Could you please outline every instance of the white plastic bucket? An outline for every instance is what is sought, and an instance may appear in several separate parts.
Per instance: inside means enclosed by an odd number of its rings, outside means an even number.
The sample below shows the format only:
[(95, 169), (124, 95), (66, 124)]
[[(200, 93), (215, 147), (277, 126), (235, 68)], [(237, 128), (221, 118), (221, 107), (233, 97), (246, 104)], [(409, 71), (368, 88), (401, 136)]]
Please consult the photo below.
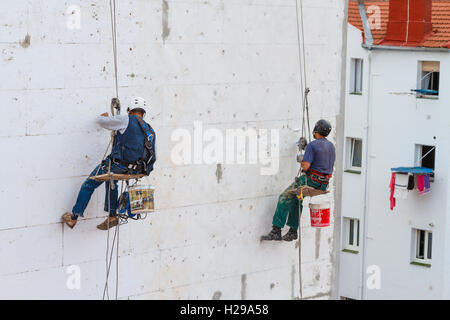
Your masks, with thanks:
[(319, 204), (313, 203), (309, 203), (310, 210), (311, 227), (326, 227), (330, 225), (330, 203), (327, 201), (325, 201)]

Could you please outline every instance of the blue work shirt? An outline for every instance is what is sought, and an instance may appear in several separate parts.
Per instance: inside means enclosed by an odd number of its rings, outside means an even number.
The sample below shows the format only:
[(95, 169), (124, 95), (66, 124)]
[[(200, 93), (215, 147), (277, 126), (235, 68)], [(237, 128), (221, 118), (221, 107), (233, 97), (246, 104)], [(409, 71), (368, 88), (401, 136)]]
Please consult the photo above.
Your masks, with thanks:
[(325, 138), (321, 138), (313, 141), (308, 144), (306, 148), (304, 156), (302, 161), (310, 163), (310, 169), (315, 170), (321, 173), (326, 174), (332, 174), (335, 160), (335, 147), (330, 141)]

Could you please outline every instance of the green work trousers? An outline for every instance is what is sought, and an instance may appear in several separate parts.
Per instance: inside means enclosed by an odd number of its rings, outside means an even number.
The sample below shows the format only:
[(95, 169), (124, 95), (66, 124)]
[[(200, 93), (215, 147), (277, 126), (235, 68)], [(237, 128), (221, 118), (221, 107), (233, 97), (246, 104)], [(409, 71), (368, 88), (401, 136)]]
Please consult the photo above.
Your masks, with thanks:
[(272, 225), (283, 228), (286, 224), (293, 229), (296, 230), (298, 229), (299, 219), (299, 207), (301, 212), (303, 208), (302, 204), (302, 200), (298, 199), (295, 193), (290, 193), (289, 190), (295, 189), (301, 186), (307, 185), (316, 189), (321, 190), (326, 190), (329, 184), (322, 184), (319, 182), (313, 180), (305, 175), (299, 176), (301, 177), (296, 177), (294, 182), (286, 189), (284, 191), (279, 197), (276, 210), (274, 214)]

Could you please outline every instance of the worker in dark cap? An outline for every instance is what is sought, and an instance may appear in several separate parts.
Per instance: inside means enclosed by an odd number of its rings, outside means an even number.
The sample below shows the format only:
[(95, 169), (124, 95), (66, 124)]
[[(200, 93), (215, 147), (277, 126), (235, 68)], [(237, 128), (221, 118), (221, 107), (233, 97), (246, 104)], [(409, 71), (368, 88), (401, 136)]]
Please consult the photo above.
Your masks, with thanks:
[[(153, 165), (156, 159), (155, 148), (155, 143), (156, 135), (153, 129), (143, 119), (145, 115), (146, 100), (142, 98), (134, 98), (132, 104), (128, 109), (128, 114), (111, 116), (106, 113), (101, 114), (96, 120), (97, 124), (104, 128), (115, 132), (111, 153), (103, 162), (94, 169), (90, 175), (82, 185), (75, 204), (71, 212), (67, 212), (62, 216), (62, 220), (71, 228), (75, 227), (78, 217), (82, 217), (90, 199), (95, 189), (103, 183), (90, 179), (90, 177), (110, 172), (122, 174), (144, 174), (148, 175), (153, 169)], [(106, 230), (118, 224), (119, 220), (117, 214), (117, 204), (118, 194), (117, 181), (114, 181), (114, 187), (110, 189), (110, 182), (106, 181), (106, 190), (104, 211), (109, 212), (109, 216), (104, 222), (97, 226), (100, 230)]]
[[(329, 122), (322, 119), (317, 122), (313, 130), (313, 135), (315, 140), (307, 144), (303, 158), (298, 160), (301, 164), (301, 170), (306, 174), (295, 178), (295, 180), (279, 197), (276, 210), (272, 222), (273, 228), (268, 234), (261, 237), (261, 240), (281, 240), (290, 241), (295, 240), (299, 237), (297, 232), (299, 220), (299, 206), (301, 213), (302, 207), (302, 202), (292, 190), (298, 189), (301, 186), (307, 186), (324, 191), (328, 188), (329, 181), (332, 175), (335, 159), (335, 146), (326, 138), (331, 131), (331, 126)], [(282, 237), (281, 230), (286, 224), (290, 227), (289, 231)]]

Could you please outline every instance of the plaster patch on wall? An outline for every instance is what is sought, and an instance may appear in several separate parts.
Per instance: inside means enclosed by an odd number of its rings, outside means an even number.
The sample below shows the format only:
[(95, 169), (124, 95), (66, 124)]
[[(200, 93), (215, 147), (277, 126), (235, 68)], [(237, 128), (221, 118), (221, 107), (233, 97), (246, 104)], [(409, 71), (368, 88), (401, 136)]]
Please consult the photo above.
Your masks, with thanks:
[(214, 293), (212, 297), (213, 300), (220, 300), (221, 295), (222, 297), (222, 292), (218, 291), (214, 292)]
[(316, 228), (315, 233), (315, 259), (317, 260), (319, 258), (320, 250), (321, 231), (321, 229), (320, 228)]
[(168, 16), (169, 6), (166, 0), (162, 0), (162, 33), (161, 35), (164, 43), (170, 34), (170, 29), (168, 25)]
[(246, 280), (247, 277), (246, 274), (242, 274), (241, 279), (241, 300), (245, 300), (246, 296), (247, 285)]
[(217, 182), (219, 185), (221, 178), (222, 180), (223, 175), (222, 164), (218, 163), (220, 164), (217, 164), (216, 173)]
[(28, 48), (30, 46), (31, 40), (31, 36), (27, 34), (28, 35), (26, 35), (24, 40), (19, 42), (22, 47), (24, 48)]
[(291, 272), (291, 299), (294, 299), (295, 297), (294, 291), (295, 285), (294, 280), (295, 282), (295, 271), (296, 273), (295, 265), (292, 265)]

